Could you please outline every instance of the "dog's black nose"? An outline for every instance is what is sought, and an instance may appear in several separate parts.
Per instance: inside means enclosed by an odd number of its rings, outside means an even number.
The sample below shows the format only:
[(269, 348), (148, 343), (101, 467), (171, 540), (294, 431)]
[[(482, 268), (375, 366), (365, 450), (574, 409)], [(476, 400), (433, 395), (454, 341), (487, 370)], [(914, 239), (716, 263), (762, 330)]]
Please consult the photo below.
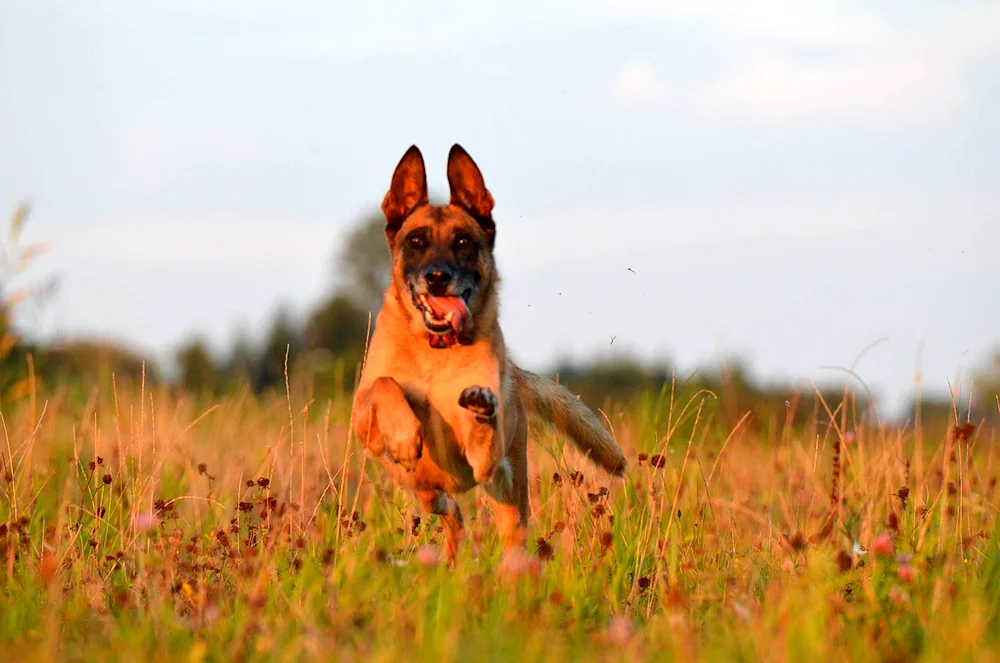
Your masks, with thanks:
[(440, 265), (429, 266), (423, 275), (431, 295), (442, 296), (446, 294), (447, 289), (452, 280), (453, 276), (452, 270), (446, 266)]

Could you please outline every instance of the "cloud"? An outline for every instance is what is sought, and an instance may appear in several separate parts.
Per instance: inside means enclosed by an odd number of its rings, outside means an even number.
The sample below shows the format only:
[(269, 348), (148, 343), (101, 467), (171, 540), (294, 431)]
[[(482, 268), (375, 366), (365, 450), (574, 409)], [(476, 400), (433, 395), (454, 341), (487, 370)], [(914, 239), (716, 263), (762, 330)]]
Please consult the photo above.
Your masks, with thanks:
[(282, 48), (289, 56), (309, 59), (361, 59), (402, 57), (426, 54), (437, 55), (452, 52), (461, 45), (460, 32), (450, 25), (442, 23), (425, 27), (377, 29), (340, 35), (333, 39), (326, 35), (294, 35), (278, 41), (275, 46)]
[(922, 3), (897, 12), (869, 3), (848, 3), (825, 0), (761, 0), (751, 3), (738, 0), (621, 0), (613, 4), (600, 0), (584, 0), (574, 8), (591, 21), (613, 21), (626, 22), (660, 20), (674, 22), (685, 21), (706, 27), (732, 45), (782, 46), (793, 45), (835, 47), (873, 50), (890, 48), (931, 49), (945, 57), (991, 57), (1000, 54), (1000, 4), (982, 0), (959, 0), (949, 3)]
[[(227, 36), (227, 57), (236, 60), (244, 60), (249, 57), (271, 59), (290, 59), (303, 62), (321, 62), (386, 60), (427, 55), (435, 56), (454, 53), (467, 44), (461, 26), (451, 22), (443, 21), (419, 26), (383, 25), (354, 26), (349, 32), (325, 30), (315, 26), (298, 26), (290, 28), (250, 31), (243, 35)], [(195, 62), (203, 55), (199, 53), (186, 53), (178, 49), (177, 58), (188, 58)]]
[(875, 63), (857, 62), (832, 65), (811, 65), (774, 57), (760, 57), (752, 60), (719, 80), (709, 82), (696, 88), (690, 98), (695, 112), (721, 119), (744, 119), (764, 125), (788, 124), (809, 120), (847, 120), (880, 127), (899, 124), (921, 126), (951, 122), (972, 104), (972, 93), (948, 69), (930, 61), (917, 58)]
[(945, 64), (921, 57), (906, 57), (880, 61), (858, 60), (835, 63), (808, 63), (788, 57), (759, 55), (732, 66), (719, 76), (696, 81), (671, 81), (662, 76), (648, 59), (637, 58), (626, 63), (611, 82), (612, 97), (619, 106), (678, 112), (709, 121), (742, 121), (765, 126), (774, 126), (815, 122), (848, 121), (876, 128), (897, 127), (917, 129), (945, 126), (955, 121), (974, 104), (975, 94), (959, 73)]
[(720, 33), (730, 42), (739, 39), (766, 39), (772, 42), (804, 42), (827, 45), (854, 45), (875, 43), (884, 33), (881, 22), (869, 14), (847, 13), (842, 3), (834, 4), (812, 0), (760, 0), (750, 3), (739, 0), (714, 0), (708, 3), (701, 0), (625, 0), (615, 3), (594, 2), (607, 16), (624, 20), (641, 18), (646, 19), (684, 20), (702, 24)]
[[(837, 121), (843, 121), (881, 128), (932, 129), (952, 125), (976, 103), (975, 66), (1000, 57), (1000, 7), (984, 4), (950, 5), (900, 17), (815, 3), (766, 2), (762, 5), (723, 1), (711, 3), (675, 0), (664, 2), (631, 2), (617, 8), (619, 12), (659, 11), (662, 16), (674, 15), (701, 21), (716, 31), (716, 50), (723, 65), (715, 74), (694, 79), (671, 76), (648, 58), (637, 57), (623, 64), (610, 83), (612, 98), (619, 106), (678, 112), (713, 121), (748, 122), (766, 126)], [(803, 49), (821, 50), (823, 57), (803, 57)]]
[(644, 59), (635, 59), (626, 63), (621, 69), (612, 84), (612, 91), (615, 99), (626, 105), (653, 106), (661, 106), (669, 103), (665, 83), (661, 78), (652, 63)]
[(918, 127), (945, 124), (954, 120), (972, 104), (972, 92), (960, 82), (954, 73), (937, 63), (918, 58), (872, 63), (862, 61), (831, 64), (809, 64), (786, 57), (758, 56), (732, 67), (719, 76), (695, 82), (667, 81), (647, 59), (636, 59), (626, 63), (611, 83), (613, 97), (620, 106), (683, 113), (708, 121), (747, 122), (764, 126), (784, 126), (809, 122), (847, 121), (874, 127), (899, 126)]

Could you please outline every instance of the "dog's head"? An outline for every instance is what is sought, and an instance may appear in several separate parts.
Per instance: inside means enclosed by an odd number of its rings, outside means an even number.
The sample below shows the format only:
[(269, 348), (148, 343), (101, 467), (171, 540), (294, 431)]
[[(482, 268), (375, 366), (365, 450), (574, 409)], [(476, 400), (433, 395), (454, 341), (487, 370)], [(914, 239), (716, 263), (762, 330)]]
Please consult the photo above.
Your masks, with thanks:
[(493, 199), (476, 164), (460, 145), (455, 144), (449, 152), (447, 173), (450, 190), (450, 204), (442, 206), (429, 205), (424, 161), (418, 148), (412, 145), (397, 165), (389, 190), (383, 200), (382, 209), (386, 219), (386, 234), (392, 256), (392, 279), (398, 300), (409, 317), (414, 332), (428, 337), (431, 347), (448, 348), (457, 342), (467, 343), (495, 317), (494, 286), (496, 281), (492, 252), (495, 239), (495, 227), (492, 217)]

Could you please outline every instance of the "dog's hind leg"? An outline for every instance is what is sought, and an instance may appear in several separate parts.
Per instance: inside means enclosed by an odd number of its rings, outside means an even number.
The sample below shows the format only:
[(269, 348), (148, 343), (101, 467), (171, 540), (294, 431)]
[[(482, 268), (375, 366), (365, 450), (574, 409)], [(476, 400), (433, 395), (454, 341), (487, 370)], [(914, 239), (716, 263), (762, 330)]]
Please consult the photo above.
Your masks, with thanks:
[(444, 557), (448, 564), (454, 564), (458, 548), (464, 538), (464, 524), (462, 512), (456, 500), (451, 496), (441, 491), (416, 491), (416, 495), (426, 513), (437, 514), (440, 518), (445, 529)]
[(503, 460), (498, 468), (492, 481), (483, 487), (489, 499), (503, 549), (505, 554), (524, 547), (526, 539), (526, 528), (529, 515), (527, 490), (522, 497), (514, 483), (508, 458)]
[(505, 555), (522, 552), (526, 541), (526, 530), (530, 514), (527, 462), (527, 421), (522, 417), (518, 422), (506, 456), (500, 463), (492, 481), (484, 486), (490, 501)]

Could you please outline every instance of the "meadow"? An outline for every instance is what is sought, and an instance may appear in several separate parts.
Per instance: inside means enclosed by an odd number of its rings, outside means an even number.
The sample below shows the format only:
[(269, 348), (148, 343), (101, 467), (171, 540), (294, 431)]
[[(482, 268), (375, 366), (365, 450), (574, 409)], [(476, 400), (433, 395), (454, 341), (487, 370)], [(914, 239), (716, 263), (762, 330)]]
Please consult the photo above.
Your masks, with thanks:
[(3, 410), (0, 483), (0, 656), (13, 661), (302, 661), (594, 661), (609, 660), (880, 661), (1000, 661), (1000, 549), (996, 525), (998, 457), (991, 429), (964, 422), (934, 432), (914, 420), (899, 427), (881, 423), (850, 398), (844, 408), (821, 403), (806, 420), (728, 421), (719, 414), (717, 394), (669, 385), (626, 406), (608, 406), (607, 420), (631, 464), (624, 480), (612, 481), (549, 431), (533, 424), (531, 445), (532, 509), (529, 551), (538, 559), (498, 574), (499, 550), (489, 511), (475, 491), (461, 497), (470, 536), (454, 569), (438, 562), (442, 533), (435, 517), (422, 514), (411, 496), (393, 487), (349, 434), (350, 395), (318, 399), (302, 391), (258, 397), (246, 392), (216, 398), (108, 378), (85, 392), (26, 393)]

